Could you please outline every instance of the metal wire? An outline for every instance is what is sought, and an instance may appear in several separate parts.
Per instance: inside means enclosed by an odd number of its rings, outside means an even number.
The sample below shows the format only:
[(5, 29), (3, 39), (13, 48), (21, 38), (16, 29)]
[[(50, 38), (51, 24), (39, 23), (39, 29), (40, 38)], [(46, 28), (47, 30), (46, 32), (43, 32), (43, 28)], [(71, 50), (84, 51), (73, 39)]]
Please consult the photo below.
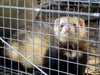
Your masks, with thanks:
[(87, 16), (88, 15), (96, 17), (99, 17), (100, 13), (89, 13), (91, 14), (80, 12), (81, 13), (77, 12), (65, 11), (63, 11), (59, 10), (61, 11), (57, 10), (49, 10), (37, 8), (32, 9), (34, 8), (27, 8), (25, 7), (26, 8), (22, 7), (9, 6), (1, 6), (0, 4), (0, 7), (6, 8), (19, 9), (29, 10), (33, 11), (31, 10), (37, 11), (46, 12), (59, 13), (61, 13), (72, 14), (76, 15), (74, 14), (79, 15), (77, 14), (82, 15), (86, 15)]
[[(3, 29), (3, 36), (0, 36), (0, 40), (4, 43), (4, 46), (0, 48), (3, 48), (4, 50), (4, 56), (0, 56), (0, 58), (3, 58), (4, 60), (3, 66), (0, 65), (0, 73), (3, 74), (7, 74), (8, 69), (9, 70), (11, 71), (11, 75), (13, 75), (13, 73), (20, 75), (20, 73), (28, 74), (30, 75), (32, 74), (28, 73), (27, 67), (27, 63), (25, 61), (25, 72), (21, 71), (20, 70), (20, 63), (24, 62), (19, 60), (19, 55), (21, 56), (27, 61), (34, 66), (33, 68), (33, 74), (35, 74), (35, 70), (34, 68), (36, 68), (41, 72), (40, 74), (42, 75), (42, 72), (44, 75), (48, 75), (41, 69), (48, 69), (49, 71), (49, 75), (51, 75), (51, 70), (52, 70), (59, 73), (57, 74), (60, 75), (60, 73), (68, 74), (72, 74), (70, 73), (69, 72), (69, 65), (70, 63), (75, 64), (77, 65), (76, 70), (77, 68), (77, 75), (78, 75), (79, 70), (78, 72), (79, 65), (84, 66), (86, 66), (87, 74), (88, 75), (89, 75), (89, 68), (91, 68), (95, 69), (95, 73), (97, 68), (98, 72), (98, 75), (99, 75), (100, 69), (100, 33), (100, 9), (99, 4), (100, 6), (100, 0), (40, 0), (39, 7), (35, 7), (34, 4), (38, 0), (32, 0), (32, 2), (29, 7), (27, 7), (27, 3), (25, 3), (29, 0), (23, 0), (23, 4), (25, 4), (21, 7), (19, 4), (19, 0), (16, 0), (16, 6), (13, 6), (12, 4), (12, 0), (8, 0), (8, 5), (5, 4), (5, 0), (2, 0), (2, 4), (0, 4), (0, 11), (2, 7), (2, 16), (0, 13), (0, 21), (2, 18), (3, 22), (3, 26), (0, 25), (0, 29)], [(55, 37), (55, 35), (49, 33), (51, 33), (50, 29), (48, 31), (49, 31), (48, 35), (47, 33), (42, 33), (42, 24), (47, 24), (49, 25), (49, 29), (51, 26), (52, 25), (54, 25), (55, 15), (56, 14), (58, 19), (60, 20), (61, 15), (64, 14), (67, 16), (68, 16), (68, 25), (69, 23), (69, 19), (70, 15), (74, 15), (78, 17), (78, 25), (79, 25), (79, 18), (82, 16), (86, 16), (87, 18), (86, 27), (82, 27), (82, 28), (86, 28), (87, 32), (88, 39), (80, 39), (79, 36), (79, 26), (77, 26), (73, 26), (78, 28), (77, 37), (78, 38), (69, 37), (68, 35), (67, 40), (70, 39), (77, 40), (77, 50), (69, 49), (69, 41), (67, 41), (67, 50), (69, 51), (73, 51), (77, 53), (87, 54), (87, 59), (88, 63), (87, 64), (83, 64), (79, 63), (79, 57), (77, 54), (77, 59), (76, 63), (69, 60), (69, 57), (67, 57), (67, 60), (60, 59), (60, 49), (66, 50), (66, 48), (59, 48), (60, 42), (58, 42), (58, 46), (57, 47), (53, 46), (51, 46), (51, 36)], [(68, 63), (67, 64), (67, 72), (61, 71), (59, 66), (58, 65), (58, 69), (54, 69), (50, 67), (53, 66), (49, 63), (49, 67), (47, 67), (43, 66), (43, 58), (48, 58), (49, 60), (48, 62), (51, 62), (51, 60), (56, 60), (58, 61), (57, 64), (60, 65), (60, 61)], [(12, 43), (12, 41), (16, 41), (16, 40), (20, 42), (24, 42), (25, 44), (25, 56), (22, 55), (21, 52), (24, 52), (19, 50), (19, 43), (17, 43), (17, 46), (18, 50), (14, 49), (10, 44), (13, 44)], [(13, 50), (17, 52), (18, 54), (18, 60), (13, 59), (11, 58), (7, 58), (5, 53), (6, 53), (6, 45), (10, 47), (10, 50)], [(38, 65), (38, 66), (34, 64), (34, 61), (32, 62), (26, 58), (27, 56), (27, 54), (33, 54), (33, 57), (32, 57), (34, 60), (34, 55), (41, 57), (41, 65)], [(16, 39), (12, 38), (12, 30), (13, 30), (17, 31), (17, 35), (18, 35), (20, 31), (25, 32), (25, 36), (24, 39), (26, 40), (20, 40), (19, 36), (16, 37), (18, 38)], [(87, 52), (79, 51), (79, 41), (83, 41), (87, 42)], [(13, 66), (9, 67), (11, 68), (5, 67), (7, 66), (6, 61), (6, 59), (11, 60), (11, 65), (13, 65), (13, 61), (17, 61), (18, 63), (18, 70), (13, 69)], [(58, 58), (50, 57), (53, 55), (50, 55), (50, 47), (54, 48), (58, 48)], [(42, 51), (43, 51), (42, 46), (48, 47), (49, 51), (49, 56), (46, 56), (42, 55)], [(44, 35), (49, 36), (49, 45), (45, 45), (41, 43), (43, 43), (43, 39), (42, 36)], [(41, 40), (40, 43), (34, 43), (34, 34), (38, 34), (42, 35), (40, 36)], [(41, 54), (35, 54), (34, 51), (34, 45), (38, 45), (42, 47), (40, 49), (41, 53)], [(34, 32), (34, 23), (39, 23), (41, 32)], [(27, 43), (32, 44), (33, 46), (33, 53), (27, 52), (27, 46), (26, 48)], [(91, 26), (91, 17), (94, 17), (93, 21), (98, 19), (99, 23), (98, 24), (96, 23), (98, 27), (97, 27)], [(90, 45), (91, 43), (95, 43), (97, 45), (92, 47), (96, 49), (95, 52), (99, 51), (98, 52), (98, 54), (94, 53), (92, 53), (90, 49)], [(95, 65), (93, 65), (89, 64), (89, 57), (91, 56), (95, 57), (95, 61)], [(27, 38), (27, 32), (32, 33), (32, 38), (33, 38), (32, 42), (27, 41), (26, 36)], [(32, 31), (28, 31), (27, 28), (27, 22), (32, 22)], [(19, 26), (20, 22), (18, 21), (23, 21), (24, 23), (25, 30), (20, 29)], [(94, 5), (95, 9), (99, 8), (99, 12), (97, 12), (98, 10), (94, 12), (91, 11), (92, 5), (92, 4), (97, 5), (99, 6), (95, 6)], [(27, 19), (27, 11), (32, 11), (31, 16), (32, 14), (32, 18), (31, 19)], [(39, 20), (34, 20), (35, 11), (39, 13)], [(12, 25), (12, 21), (15, 20), (16, 20), (17, 25), (16, 28), (13, 28)], [(10, 38), (6, 37), (6, 33), (5, 35), (6, 30), (10, 30)], [(16, 14), (17, 12), (16, 17), (12, 17), (12, 11), (17, 9)], [(20, 18), (19, 13), (20, 11), (18, 10), (23, 10), (23, 18)], [(95, 33), (98, 35), (93, 34), (91, 38), (90, 32), (91, 33), (93, 33), (89, 30), (96, 31), (99, 33)], [(6, 19), (9, 20), (9, 27), (6, 27), (5, 22), (6, 24)], [(83, 7), (88, 10), (85, 13), (81, 8)], [(43, 6), (46, 8), (44, 9), (42, 9), (43, 5), (42, 7), (43, 4), (47, 4), (47, 7)], [(46, 19), (46, 21), (43, 21), (44, 18), (41, 17), (44, 15)], [(5, 40), (10, 40), (10, 43), (9, 45)], [(9, 12), (5, 12), (5, 9), (9, 9)], [(5, 16), (5, 13), (9, 13), (9, 16)], [(82, 4), (87, 5), (87, 8), (85, 8)], [(95, 39), (90, 39), (93, 37), (98, 37)], [(73, 6), (74, 10), (70, 10)], [(66, 9), (67, 10), (63, 9), (63, 5)], [(48, 15), (43, 13), (49, 13)], [(96, 63), (98, 60), (98, 64), (96, 64)], [(97, 57), (99, 59), (97, 60), (96, 59)], [(57, 33), (60, 34), (60, 33), (61, 32)], [(83, 12), (80, 11), (82, 10)], [(61, 37), (60, 35), (59, 38)], [(12, 56), (12, 53), (11, 54)], [(67, 54), (68, 56), (68, 53)], [(1, 72), (2, 71), (4, 72)]]
[(24, 56), (19, 52), (17, 52), (19, 51), (15, 49), (5, 41), (0, 37), (0, 40), (8, 46), (15, 51), (20, 55), (27, 61), (40, 71), (45, 75), (48, 75), (38, 67), (33, 63)]

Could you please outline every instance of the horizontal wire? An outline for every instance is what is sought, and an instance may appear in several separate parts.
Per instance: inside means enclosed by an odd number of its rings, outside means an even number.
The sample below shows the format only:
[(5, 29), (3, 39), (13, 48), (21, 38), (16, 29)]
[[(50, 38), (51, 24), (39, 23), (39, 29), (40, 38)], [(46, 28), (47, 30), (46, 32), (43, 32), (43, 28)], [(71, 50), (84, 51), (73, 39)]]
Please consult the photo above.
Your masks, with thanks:
[(90, 16), (99, 17), (100, 13), (88, 13), (80, 12), (76, 12), (72, 11), (74, 12), (68, 11), (56, 10), (50, 10), (37, 8), (32, 8), (22, 7), (10, 6), (6, 6), (0, 5), (1, 8), (6, 8), (19, 9), (30, 10), (34, 11), (32, 10), (36, 11), (47, 12), (51, 13), (49, 12), (56, 13), (64, 13), (69, 14), (82, 15)]
[[(94, 3), (100, 4), (100, 0), (95, 0), (97, 1), (91, 0), (59, 0), (60, 1), (66, 2), (70, 1), (68, 2), (77, 2), (86, 3), (90, 3), (90, 2), (91, 1), (91, 3)], [(55, 0), (53, 1), (59, 1), (57, 0)]]

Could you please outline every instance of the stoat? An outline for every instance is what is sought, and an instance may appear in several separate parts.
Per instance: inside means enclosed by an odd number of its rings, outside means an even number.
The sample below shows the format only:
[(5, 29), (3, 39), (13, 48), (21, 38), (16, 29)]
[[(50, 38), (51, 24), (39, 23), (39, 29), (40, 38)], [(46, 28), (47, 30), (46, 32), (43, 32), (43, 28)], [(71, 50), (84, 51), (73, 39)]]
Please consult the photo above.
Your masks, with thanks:
[[(29, 60), (36, 65), (41, 66), (41, 64), (44, 62), (42, 62), (44, 59), (45, 54), (46, 54), (50, 44), (53, 40), (53, 37), (49, 35), (51, 34), (54, 34), (52, 30), (53, 30), (53, 26), (52, 25), (48, 26), (50, 25), (44, 23), (40, 24), (38, 23), (34, 23), (33, 28), (31, 25), (27, 25), (25, 30), (22, 26), (21, 28), (20, 26), (21, 30), (15, 31), (12, 32), (12, 38), (8, 39), (7, 42), (8, 43), (14, 48), (17, 50), (24, 56)], [(29, 69), (33, 69), (34, 66), (27, 61), (15, 51), (11, 49), (11, 48), (6, 45), (5, 55), (15, 62), (19, 62), (24, 69), (26, 68)]]
[[(54, 31), (55, 37), (53, 42), (50, 48), (47, 57), (49, 54), (50, 58), (51, 59), (46, 58), (45, 64), (44, 63), (45, 66), (50, 68), (50, 71), (46, 69), (44, 70), (49, 74), (50, 72), (50, 75), (57, 75), (59, 73), (61, 75), (67, 75), (65, 74), (69, 75), (73, 74), (78, 75), (84, 75), (85, 67), (85, 66), (87, 62), (87, 54), (81, 52), (87, 52), (87, 42), (85, 40), (87, 39), (87, 35), (85, 27), (85, 23), (83, 19), (76, 17), (62, 17), (60, 18), (59, 18), (55, 20)], [(47, 60), (50, 62), (46, 62)]]
[[(40, 66), (42, 65), (43, 68), (41, 69), (44, 70), (47, 74), (52, 75), (58, 75), (56, 74), (60, 73), (60, 75), (66, 75), (67, 73), (70, 74), (82, 75), (84, 74), (85, 66), (84, 66), (87, 62), (87, 54), (81, 53), (83, 52), (87, 52), (87, 42), (85, 41), (84, 40), (88, 39), (87, 38), (85, 26), (84, 20), (79, 18), (79, 22), (77, 17), (62, 17), (55, 20), (54, 26), (50, 26), (47, 24), (42, 23), (44, 24), (35, 23), (33, 27), (33, 28), (29, 25), (26, 26), (26, 30), (21, 27), (22, 29), (18, 31), (14, 31), (12, 34), (12, 39), (13, 40), (9, 39), (7, 41), (11, 46), (17, 50), (24, 56), (32, 62), (37, 65)], [(6, 51), (5, 49), (6, 55), (7, 57), (11, 58), (14, 62), (18, 61), (24, 68), (24, 69), (28, 68), (29, 69), (33, 69), (33, 66), (22, 57), (16, 52), (7, 46), (6, 47)], [(50, 35), (47, 34), (54, 34), (55, 36), (54, 38)], [(46, 70), (45, 67), (50, 68), (51, 71), (50, 72), (47, 68)], [(45, 56), (47, 57), (44, 57)]]

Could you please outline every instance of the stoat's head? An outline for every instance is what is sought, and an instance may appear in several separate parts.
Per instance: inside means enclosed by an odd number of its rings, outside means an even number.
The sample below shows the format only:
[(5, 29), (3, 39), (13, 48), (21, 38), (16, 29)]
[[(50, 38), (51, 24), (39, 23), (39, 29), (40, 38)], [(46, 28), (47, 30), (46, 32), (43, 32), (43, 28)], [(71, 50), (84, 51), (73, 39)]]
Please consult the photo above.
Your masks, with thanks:
[[(85, 24), (83, 19), (78, 19), (78, 17), (63, 17), (59, 18), (55, 20), (54, 31), (56, 38), (61, 42), (66, 42), (68, 39), (67, 40), (68, 37), (73, 38), (82, 38), (80, 39), (84, 38), (82, 39), (86, 38), (83, 36), (86, 36)], [(70, 41), (73, 39), (69, 39), (69, 41)], [(79, 32), (79, 33), (78, 34), (78, 32)], [(73, 40), (74, 42), (74, 39)]]

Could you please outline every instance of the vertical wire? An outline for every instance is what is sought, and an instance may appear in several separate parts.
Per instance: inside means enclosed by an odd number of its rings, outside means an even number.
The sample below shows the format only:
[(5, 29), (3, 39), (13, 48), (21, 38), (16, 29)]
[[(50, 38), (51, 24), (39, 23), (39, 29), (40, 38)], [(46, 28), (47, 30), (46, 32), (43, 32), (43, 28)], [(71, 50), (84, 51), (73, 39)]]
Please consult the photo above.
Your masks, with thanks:
[[(59, 68), (60, 64), (59, 66), (60, 56), (60, 49), (59, 44), (60, 46), (60, 41), (58, 39), (58, 75), (59, 75), (60, 67)], [(60, 13), (58, 13), (58, 17), (59, 21), (58, 26), (58, 36), (59, 34), (58, 38), (60, 39), (61, 38), (60, 33), (59, 29), (60, 31)], [(58, 0), (58, 9), (60, 12), (60, 2), (59, 4), (60, 0)]]
[[(49, 27), (48, 25), (49, 29), (49, 68), (52, 68), (51, 67), (51, 63), (50, 58), (51, 60), (50, 56), (51, 58), (50, 52), (51, 54), (50, 49), (50, 28), (51, 30), (50, 26), (51, 28), (50, 24), (51, 20), (50, 21), (51, 17), (50, 12), (49, 14), (49, 25), (48, 23)], [(49, 10), (51, 10), (50, 7), (50, 0), (49, 1)], [(49, 75), (51, 75), (50, 69), (49, 70)]]
[[(98, 54), (99, 56), (100, 54), (100, 14), (99, 17), (99, 39), (98, 50)], [(100, 57), (98, 56), (98, 75), (99, 75), (100, 66), (100, 62), (99, 61), (100, 61)], [(99, 14), (100, 12), (100, 7), (99, 9)]]
[[(94, 70), (95, 68), (95, 75), (97, 71), (96, 70), (97, 63), (96, 65), (97, 59), (96, 61), (97, 57), (95, 55), (95, 65)], [(97, 37), (96, 35), (96, 39), (99, 39)], [(95, 48), (95, 52), (96, 54), (96, 50)], [(97, 26), (97, 25), (96, 24), (96, 26)]]
[[(73, 8), (75, 9), (73, 11), (77, 10), (76, 9), (76, 7)], [(74, 5), (75, 4), (75, 7), (76, 5), (77, 5), (75, 1)]]
[[(10, 12), (9, 13), (10, 17), (9, 15), (10, 19), (10, 44), (12, 44), (12, 39), (11, 41), (12, 37), (12, 33), (11, 28), (12, 28), (11, 24), (11, 8), (10, 8), (9, 7)], [(11, 63), (11, 75), (12, 75), (12, 49), (10, 47), (11, 55), (11, 61), (10, 59)], [(9, 6), (11, 7), (11, 1), (12, 0), (9, 0)]]
[[(79, 26), (80, 28), (79, 22), (80, 18), (79, 20), (80, 16), (78, 13), (78, 27), (77, 36), (77, 63), (76, 61), (77, 65), (77, 75), (78, 75), (79, 71), (78, 67), (79, 69), (79, 63), (80, 65), (79, 60), (79, 52), (78, 54), (79, 48)], [(80, 12), (80, 0), (78, 2), (78, 12), (79, 14)]]
[[(88, 28), (90, 27), (90, 14), (89, 16), (90, 12), (90, 8), (91, 0), (89, 0), (88, 13)], [(89, 54), (87, 54), (87, 66), (88, 64), (87, 69), (87, 75), (88, 75), (88, 71), (89, 61)], [(87, 47), (87, 53), (89, 53), (89, 42), (88, 40)], [(88, 36), (87, 40), (91, 39), (89, 37), (90, 30), (88, 29), (88, 33), (87, 37)]]
[[(51, 75), (51, 54), (50, 54), (51, 52), (50, 52), (50, 28), (51, 26), (50, 26), (50, 18), (52, 18), (50, 17), (51, 16), (49, 12), (49, 24), (48, 24), (49, 26), (47, 26), (49, 28), (49, 44), (48, 47), (49, 47), (48, 51), (49, 50), (49, 56), (46, 57), (49, 58), (49, 66), (48, 69), (49, 69), (49, 75)], [(48, 3), (49, 4), (49, 9), (48, 9), (48, 7), (46, 7), (46, 10), (50, 10), (50, 0), (48, 1), (45, 0), (45, 2), (44, 3)], [(46, 16), (46, 19), (45, 20), (46, 22), (48, 21), (48, 12), (47, 11), (45, 16)], [(48, 3), (49, 2), (49, 3)]]
[[(97, 21), (96, 21), (96, 29), (98, 27), (98, 30), (95, 30), (95, 32), (97, 32), (95, 37), (97, 42), (98, 41), (98, 43), (94, 43), (97, 44), (97, 47), (99, 47), (98, 45), (99, 45), (99, 26), (98, 25), (99, 25), (99, 18), (98, 19), (96, 19)], [(97, 71), (96, 71), (96, 67), (98, 67), (97, 64), (96, 64), (98, 60), (97, 59), (99, 59), (97, 54), (97, 56), (95, 55), (95, 75)], [(98, 49), (98, 48), (97, 49), (95, 48), (95, 54), (96, 54), (97, 51)], [(97, 11), (96, 11), (97, 12)], [(99, 13), (99, 12), (98, 13)], [(97, 31), (98, 31), (98, 32)], [(95, 46), (96, 46), (96, 45)]]
[[(51, 22), (55, 22), (52, 20), (54, 20), (54, 16), (53, 11), (51, 17)], [(54, 10), (54, 6), (50, 5), (52, 6), (52, 10)], [(54, 2), (54, 1), (53, 0), (53, 2)]]
[[(47, 60), (49, 57), (49, 67), (47, 67), (49, 71), (49, 75), (50, 73), (50, 46), (49, 49), (49, 55), (47, 56)], [(47, 23), (48, 19), (48, 12), (46, 10), (45, 14), (46, 13), (44, 22), (45, 20)], [(43, 3), (47, 3), (49, 1), (45, 0), (45, 2)], [(47, 5), (45, 9), (48, 10), (48, 9)], [(49, 41), (50, 41), (50, 40), (49, 39)]]
[[(46, 12), (46, 19), (45, 21), (47, 21), (48, 14), (47, 16), (47, 13), (49, 12)], [(46, 11), (48, 8), (49, 7), (46, 7)], [(46, 0), (45, 3), (47, 3)]]
[[(68, 25), (68, 29), (69, 27), (69, 21), (70, 15), (69, 17), (70, 5), (70, 1), (68, 0), (67, 3), (68, 7), (67, 12), (68, 10), (68, 17), (67, 15), (68, 23), (67, 22)], [(67, 52), (67, 67), (66, 65), (67, 69), (67, 74), (69, 74), (69, 52), (68, 50)], [(69, 51), (69, 35), (67, 37), (67, 48)], [(69, 33), (69, 31), (67, 32)]]
[[(4, 16), (4, 12), (5, 12), (4, 9), (5, 8), (1, 9), (4, 10), (2, 11), (3, 15), (3, 36), (6, 40), (5, 33), (5, 25), (4, 22), (5, 24)], [(4, 45), (4, 66), (5, 68), (6, 66), (6, 62), (5, 64), (6, 60), (6, 56), (5, 58), (6, 55), (5, 53), (6, 53), (5, 49), (6, 51), (5, 47), (5, 43)], [(4, 7), (4, 0), (2, 0), (2, 4)], [(4, 68), (4, 74), (6, 74), (6, 69)]]
[[(33, 44), (33, 64), (34, 62), (34, 11), (33, 9), (32, 12), (32, 32)], [(32, 8), (34, 9), (34, 0), (32, 0)], [(34, 67), (33, 68), (33, 75), (35, 74)]]
[[(17, 9), (17, 29), (19, 29), (19, 20), (18, 22), (19, 17), (18, 13), (19, 9)], [(19, 75), (20, 66), (19, 65), (20, 65), (19, 63), (20, 61), (19, 60), (19, 56), (18, 54), (18, 75)], [(19, 30), (17, 30), (17, 42), (19, 39)], [(18, 52), (19, 50), (19, 41), (17, 44)], [(16, 0), (16, 5), (18, 8), (18, 0)]]
[[(41, 37), (40, 35), (41, 41), (41, 45), (40, 43), (41, 47), (41, 56), (40, 54), (41, 58), (41, 67), (42, 67), (42, 35), (43, 37), (42, 32), (42, 10), (40, 13), (40, 33)], [(41, 3), (40, 6), (40, 10), (42, 8), (42, 4)], [(40, 2), (42, 3), (42, 1)], [(40, 74), (42, 75), (42, 73)], [(41, 69), (42, 69), (42, 68), (41, 68)]]
[[(27, 35), (26, 24), (26, 20), (27, 22), (26, 17), (26, 10), (24, 9), (24, 17), (25, 29), (25, 42), (24, 40), (25, 44), (25, 56), (27, 59), (27, 52), (28, 54), (27, 49)], [(27, 75), (27, 65), (28, 63), (26, 61), (26, 59), (24, 63), (25, 63), (25, 71)], [(26, 0), (24, 0), (24, 8), (26, 7)]]

